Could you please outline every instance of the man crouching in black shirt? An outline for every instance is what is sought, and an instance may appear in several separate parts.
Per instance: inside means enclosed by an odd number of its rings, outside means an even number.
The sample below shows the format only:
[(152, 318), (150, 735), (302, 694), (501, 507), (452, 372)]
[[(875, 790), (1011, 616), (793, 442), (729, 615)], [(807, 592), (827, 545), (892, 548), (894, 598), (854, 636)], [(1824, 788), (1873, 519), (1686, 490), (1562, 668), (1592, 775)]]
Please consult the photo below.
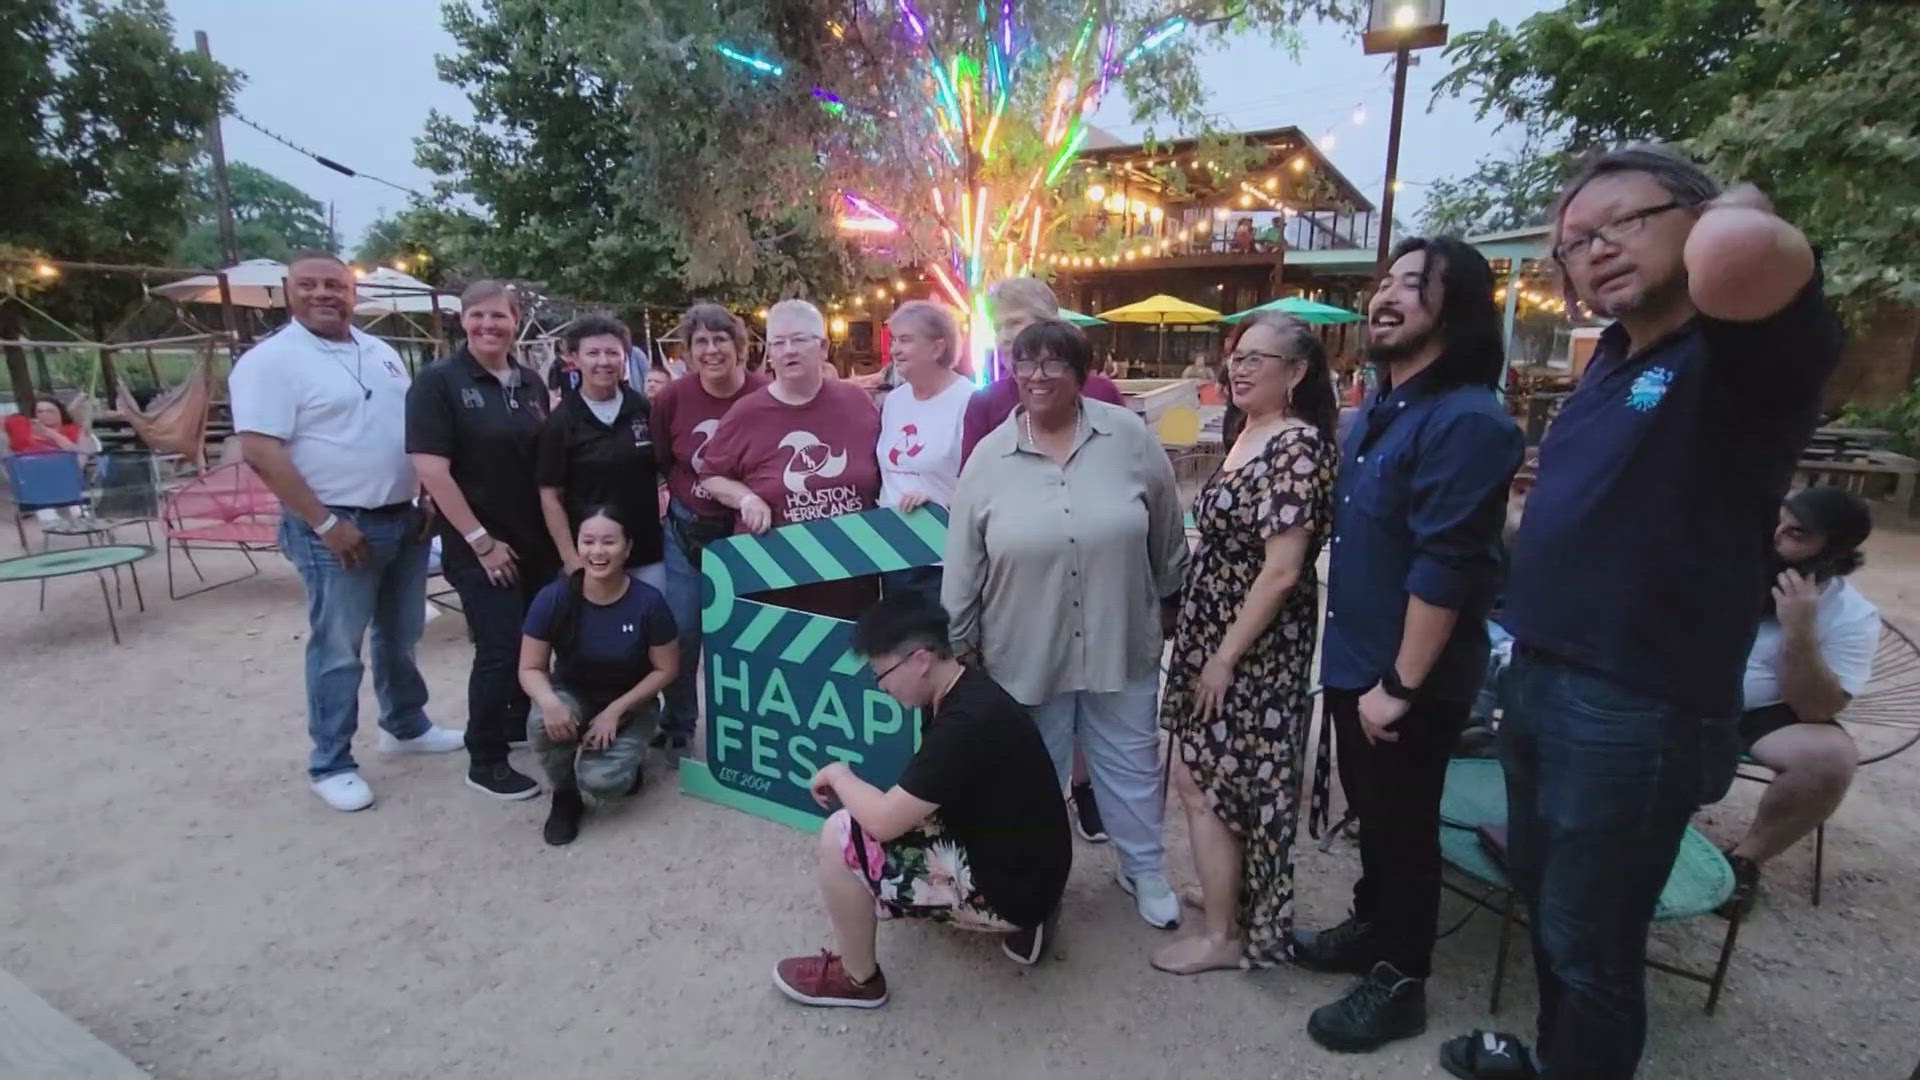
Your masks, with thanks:
[(1003, 935), (1003, 952), (1024, 966), (1038, 962), (1051, 940), (1053, 918), (1071, 866), (1069, 827), (1049, 754), (1026, 709), (983, 673), (958, 663), (949, 645), (947, 613), (919, 595), (888, 596), (865, 612), (852, 632), (852, 651), (867, 658), (878, 686), (908, 708), (927, 708), (920, 747), (893, 787), (882, 792), (837, 760), (818, 771), (809, 787), (822, 806), (840, 803), (820, 833), (818, 880), (839, 951), (789, 958), (776, 965), (773, 984), (787, 996), (806, 1005), (875, 1008), (887, 1002), (886, 982), (874, 956), (877, 920), (912, 916)]

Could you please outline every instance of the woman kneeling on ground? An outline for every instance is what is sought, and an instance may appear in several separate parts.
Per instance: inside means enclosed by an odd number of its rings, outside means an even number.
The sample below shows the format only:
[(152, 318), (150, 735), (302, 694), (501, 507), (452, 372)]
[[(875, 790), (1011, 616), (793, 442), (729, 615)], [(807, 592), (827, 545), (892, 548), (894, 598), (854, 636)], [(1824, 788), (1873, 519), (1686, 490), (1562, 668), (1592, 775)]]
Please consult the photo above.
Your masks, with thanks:
[(575, 543), (580, 567), (545, 587), (532, 602), (523, 629), (519, 671), (520, 685), (539, 709), (531, 715), (527, 734), (553, 789), (552, 808), (543, 830), (547, 843), (561, 846), (576, 838), (588, 799), (603, 804), (630, 796), (641, 788), (643, 757), (659, 720), (658, 693), (674, 679), (679, 663), (676, 627), (660, 591), (631, 577), (625, 569), (631, 546), (628, 530), (608, 507), (589, 510), (578, 526)]

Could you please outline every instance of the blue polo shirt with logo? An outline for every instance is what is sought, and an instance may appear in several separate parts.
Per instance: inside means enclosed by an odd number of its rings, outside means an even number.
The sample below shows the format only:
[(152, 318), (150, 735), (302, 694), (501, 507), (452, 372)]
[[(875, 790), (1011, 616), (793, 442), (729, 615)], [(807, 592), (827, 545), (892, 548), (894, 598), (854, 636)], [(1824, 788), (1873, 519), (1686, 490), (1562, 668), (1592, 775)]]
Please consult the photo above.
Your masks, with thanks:
[(1816, 276), (1793, 301), (1769, 318), (1740, 324), (1701, 316), (1631, 355), (1621, 326), (1607, 327), (1579, 384), (1554, 420), (1540, 449), (1539, 471), (1514, 545), (1502, 620), (1520, 645), (1585, 668), (1700, 717), (1731, 716), (1741, 707), (1741, 678), (1769, 584), (1773, 528), (1797, 460), (1817, 420), (1820, 388), (1837, 363), (1842, 337)]

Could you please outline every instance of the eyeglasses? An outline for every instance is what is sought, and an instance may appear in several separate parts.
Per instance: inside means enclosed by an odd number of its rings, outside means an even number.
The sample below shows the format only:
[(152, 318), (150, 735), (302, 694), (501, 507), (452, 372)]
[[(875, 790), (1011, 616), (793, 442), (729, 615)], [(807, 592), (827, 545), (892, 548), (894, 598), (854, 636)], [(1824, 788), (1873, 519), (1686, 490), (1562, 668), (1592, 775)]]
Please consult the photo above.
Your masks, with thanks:
[(910, 651), (898, 661), (884, 670), (877, 673), (874, 677), (876, 685), (880, 684), (883, 680), (913, 658), (921, 649), (917, 648)]
[(823, 340), (820, 335), (805, 334), (784, 337), (768, 340), (769, 349), (780, 350), (790, 348), (801, 348)]
[(1678, 201), (1669, 202), (1624, 214), (1591, 230), (1576, 235), (1562, 241), (1551, 250), (1557, 261), (1564, 263), (1571, 259), (1584, 259), (1595, 241), (1617, 244), (1626, 238), (1643, 232), (1647, 219), (1672, 210), (1688, 208), (1690, 204)]
[(1226, 365), (1230, 370), (1257, 371), (1269, 364), (1285, 364), (1294, 362), (1294, 358), (1274, 353), (1249, 352), (1237, 353), (1227, 359)]
[(1026, 359), (1018, 359), (1013, 362), (1012, 368), (1016, 376), (1032, 376), (1038, 371), (1050, 377), (1063, 377), (1072, 370), (1072, 365), (1066, 359), (1048, 357), (1040, 360)]

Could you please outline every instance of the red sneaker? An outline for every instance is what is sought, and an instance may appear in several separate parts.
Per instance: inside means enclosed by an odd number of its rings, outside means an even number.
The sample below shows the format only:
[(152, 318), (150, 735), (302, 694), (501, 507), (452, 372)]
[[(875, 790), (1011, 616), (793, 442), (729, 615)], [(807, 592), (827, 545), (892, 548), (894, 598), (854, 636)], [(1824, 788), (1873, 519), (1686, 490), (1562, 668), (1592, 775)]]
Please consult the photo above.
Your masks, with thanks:
[(774, 986), (789, 998), (804, 1005), (830, 1007), (877, 1008), (889, 999), (884, 976), (877, 967), (873, 976), (864, 983), (856, 983), (848, 976), (838, 955), (824, 949), (819, 954), (785, 959), (777, 963), (773, 976)]

